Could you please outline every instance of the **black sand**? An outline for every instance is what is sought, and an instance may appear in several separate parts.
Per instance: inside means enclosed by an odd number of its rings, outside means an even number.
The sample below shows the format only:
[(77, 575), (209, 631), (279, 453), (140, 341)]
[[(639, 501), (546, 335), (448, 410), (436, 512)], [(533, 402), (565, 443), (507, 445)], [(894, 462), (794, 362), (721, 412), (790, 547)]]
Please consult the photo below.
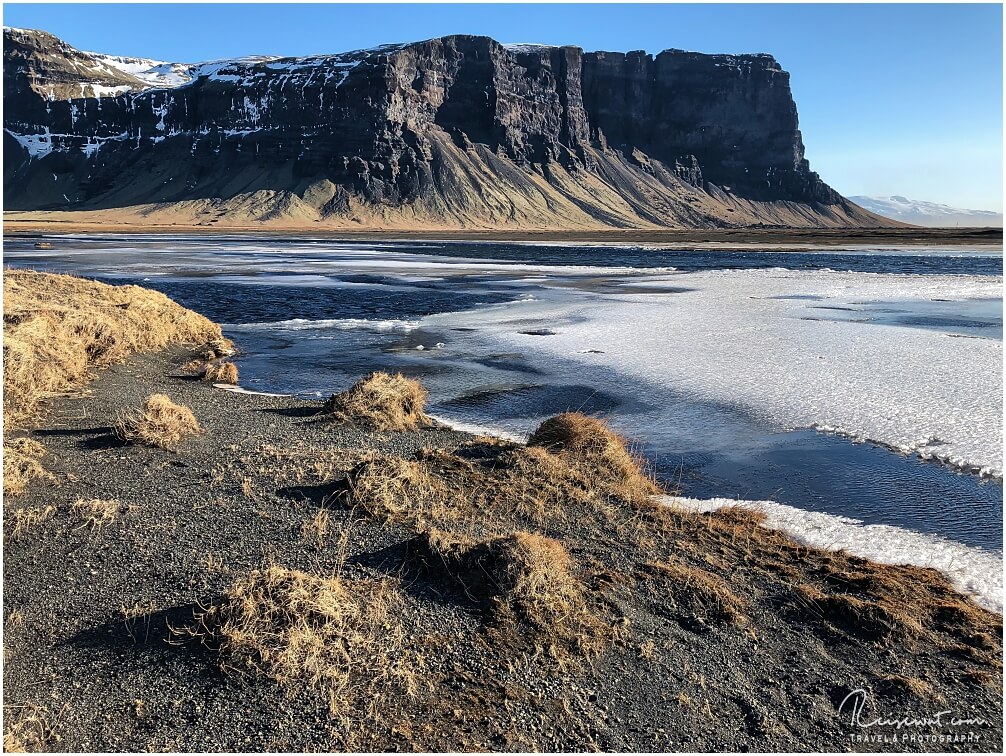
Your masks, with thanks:
[[(1001, 665), (968, 650), (968, 641), (937, 647), (888, 641), (820, 622), (757, 563), (732, 562), (728, 543), (715, 552), (679, 543), (683, 560), (724, 568), (733, 590), (747, 605), (741, 625), (716, 621), (671, 598), (660, 584), (641, 578), (640, 567), (653, 554), (586, 519), (547, 524), (546, 534), (563, 542), (575, 559), (601, 617), (624, 630), (599, 657), (562, 666), (535, 651), (530, 637), (497, 644), (481, 606), (436, 573), (415, 569), (415, 533), (404, 525), (384, 525), (346, 507), (339, 482), (367, 448), (409, 457), (422, 447), (455, 448), (472, 437), (447, 429), (388, 434), (333, 428), (311, 421), (318, 404), (291, 399), (232, 394), (184, 377), (177, 370), (188, 354), (139, 357), (102, 373), (83, 396), (58, 400), (33, 436), (44, 443), (58, 483), (34, 482), (21, 497), (10, 497), (4, 508), (55, 506), (54, 516), (15, 539), (4, 539), (4, 718), (13, 722), (29, 705), (43, 711), (54, 735), (43, 745), (56, 751), (473, 750), (745, 751), (944, 750), (1002, 751)], [(393, 694), (377, 718), (333, 719), (325, 695), (300, 688), (288, 692), (269, 680), (222, 674), (214, 653), (195, 643), (174, 643), (169, 629), (191, 623), (193, 611), (214, 601), (239, 575), (272, 562), (324, 576), (339, 565), (338, 533), (348, 532), (345, 579), (388, 578), (402, 591), (409, 647), (423, 651), (425, 687), (415, 699)], [(108, 430), (116, 415), (158, 391), (191, 408), (207, 432), (173, 452), (117, 444)], [(117, 499), (122, 505), (117, 521), (93, 531), (68, 512), (77, 498)], [(940, 724), (858, 727), (851, 725), (847, 694), (861, 687), (868, 698), (861, 725), (879, 717), (941, 717)], [(321, 507), (330, 511), (331, 533), (321, 545), (300, 530)], [(127, 623), (121, 611), (140, 604), (152, 608), (149, 618)], [(917, 737), (956, 733), (964, 742), (924, 741)], [(857, 742), (853, 735), (896, 737), (897, 743)], [(797, 583), (809, 567), (796, 561), (787, 567)], [(915, 694), (896, 681), (901, 677), (925, 682)], [(951, 717), (985, 720), (953, 726)]]

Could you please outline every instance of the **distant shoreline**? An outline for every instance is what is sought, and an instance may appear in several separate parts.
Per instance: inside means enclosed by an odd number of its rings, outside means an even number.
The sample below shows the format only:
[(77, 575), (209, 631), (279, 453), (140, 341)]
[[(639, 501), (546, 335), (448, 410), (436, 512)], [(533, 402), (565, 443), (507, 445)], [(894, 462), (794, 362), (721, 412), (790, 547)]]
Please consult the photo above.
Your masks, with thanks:
[(769, 247), (796, 251), (812, 247), (884, 245), (899, 246), (966, 246), (1003, 247), (1003, 230), (998, 228), (965, 228), (816, 229), (754, 228), (705, 229), (620, 229), (574, 230), (496, 229), (489, 230), (360, 228), (352, 229), (297, 225), (217, 226), (184, 224), (150, 225), (130, 223), (68, 220), (14, 219), (4, 218), (4, 235), (69, 233), (78, 234), (105, 233), (222, 235), (227, 234), (257, 234), (265, 236), (304, 235), (344, 240), (395, 239), (603, 244), (649, 244), (672, 248)]

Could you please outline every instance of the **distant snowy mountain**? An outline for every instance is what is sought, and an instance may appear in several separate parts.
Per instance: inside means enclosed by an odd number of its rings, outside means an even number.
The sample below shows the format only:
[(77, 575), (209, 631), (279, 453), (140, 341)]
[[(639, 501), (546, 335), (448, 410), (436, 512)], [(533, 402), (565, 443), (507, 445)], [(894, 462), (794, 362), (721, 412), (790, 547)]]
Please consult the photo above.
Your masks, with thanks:
[(870, 212), (910, 224), (933, 227), (952, 227), (956, 226), (979, 227), (1003, 227), (1003, 214), (991, 211), (962, 209), (925, 201), (908, 199), (897, 195), (888, 197), (850, 196), (849, 199)]

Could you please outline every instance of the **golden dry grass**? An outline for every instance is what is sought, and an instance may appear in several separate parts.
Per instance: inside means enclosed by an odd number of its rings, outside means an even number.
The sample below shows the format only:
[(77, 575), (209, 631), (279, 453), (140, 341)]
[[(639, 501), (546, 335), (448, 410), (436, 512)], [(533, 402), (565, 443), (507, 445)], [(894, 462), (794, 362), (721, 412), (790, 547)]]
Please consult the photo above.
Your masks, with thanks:
[(937, 649), (987, 668), (1002, 669), (1001, 643), (1002, 619), (957, 590), (945, 575), (934, 569), (903, 565), (879, 564), (850, 554), (803, 546), (783, 532), (763, 527), (763, 514), (734, 506), (703, 515), (662, 507), (661, 534), (692, 559), (715, 565), (721, 577), (734, 587), (745, 582), (747, 571), (771, 582), (790, 602), (789, 618), (806, 624), (829, 637), (847, 637), (855, 641), (902, 649)]
[(234, 384), (238, 384), (238, 369), (235, 364), (228, 362), (224, 362), (216, 365), (207, 365), (202, 376), (203, 380), (216, 383)]
[(673, 606), (703, 620), (736, 624), (742, 620), (745, 603), (730, 588), (725, 580), (707, 570), (674, 560), (647, 563), (643, 568), (643, 573), (650, 578), (656, 578), (659, 583), (661, 600), (666, 601)]
[(4, 512), (4, 534), (5, 540), (14, 540), (37, 527), (52, 517), (56, 511), (55, 507), (48, 505), (42, 507), (21, 507)]
[(22, 437), (3, 444), (3, 489), (5, 494), (20, 494), (32, 479), (52, 479), (52, 475), (45, 470), (39, 460), (45, 455), (45, 449), (43, 445), (29, 438)]
[[(185, 309), (161, 293), (135, 286), (113, 286), (67, 275), (8, 269), (3, 272), (3, 415), (5, 432), (31, 423), (44, 400), (78, 388), (92, 377), (94, 369), (118, 363), (134, 353), (156, 351), (172, 344), (212, 344), (222, 353), (233, 348), (222, 335), (219, 326), (195, 312)], [(37, 448), (29, 449), (10, 445), (4, 438), (4, 492), (18, 494), (32, 478), (44, 477)]]
[(405, 652), (402, 627), (392, 619), (399, 610), (400, 596), (383, 581), (347, 581), (338, 576), (321, 577), (274, 565), (242, 577), (233, 584), (222, 602), (197, 615), (195, 626), (174, 631), (181, 637), (194, 637), (218, 652), (222, 668), (230, 673), (264, 675), (283, 685), (294, 687), (308, 686), (327, 690), (334, 714), (349, 704), (349, 693), (363, 689), (369, 692), (372, 704), (390, 687), (407, 693), (414, 692), (416, 669), (408, 663), (411, 655)]
[(4, 271), (4, 421), (12, 426), (22, 424), (35, 413), (41, 400), (80, 385), (88, 379), (93, 369), (120, 362), (133, 353), (160, 350), (171, 344), (199, 344), (210, 341), (223, 346), (230, 343), (223, 338), (219, 327), (201, 315), (180, 306), (161, 293), (135, 286), (113, 286), (72, 276), (9, 269)]
[(50, 716), (47, 708), (32, 705), (17, 707), (10, 707), (10, 714), (5, 710), (4, 718), (7, 722), (4, 732), (4, 752), (15, 753), (46, 752), (50, 750), (49, 746), (60, 741), (50, 722)]
[(485, 604), (499, 627), (514, 635), (524, 636), (530, 629), (537, 645), (557, 659), (564, 658), (566, 650), (573, 648), (582, 653), (591, 654), (601, 650), (608, 627), (588, 607), (584, 585), (576, 573), (576, 567), (566, 548), (558, 541), (538, 534), (521, 531), (480, 541), (459, 538), (441, 530), (431, 529), (421, 535), (422, 546), (433, 568), (441, 568), (461, 584), (467, 595)]
[(328, 535), (331, 517), (327, 509), (319, 509), (312, 518), (302, 523), (301, 530), (301, 535), (304, 540), (312, 543), (318, 548), (322, 548)]
[(545, 420), (528, 439), (528, 447), (540, 447), (566, 460), (572, 467), (586, 472), (599, 482), (603, 481), (610, 487), (617, 487), (619, 494), (629, 501), (643, 501), (652, 495), (661, 492), (653, 478), (644, 472), (641, 459), (628, 450), (626, 440), (607, 426), (602, 420), (577, 413), (564, 413)]
[(115, 432), (123, 441), (171, 450), (174, 450), (182, 440), (200, 434), (202, 431), (191, 410), (184, 406), (175, 404), (165, 394), (152, 394), (146, 401), (142, 409), (128, 412), (118, 420), (115, 426)]
[(327, 421), (358, 426), (374, 430), (387, 430), (398, 431), (413, 430), (427, 425), (431, 422), (424, 412), (427, 393), (418, 381), (396, 374), (374, 372), (360, 380), (348, 390), (331, 396), (325, 403), (323, 409), (323, 418)]
[(537, 446), (525, 446), (498, 440), (469, 442), (453, 452), (423, 449), (413, 461), (379, 455), (363, 462), (351, 471), (347, 479), (351, 502), (366, 513), (388, 521), (411, 521), (421, 529), (427, 524), (454, 529), (457, 522), (490, 513), (497, 517), (507, 517), (536, 526), (562, 522), (577, 516), (573, 509), (592, 502), (596, 511), (627, 504), (634, 515), (640, 507), (649, 507), (650, 496), (659, 490), (627, 450), (624, 441), (605, 427), (601, 421), (581, 416), (569, 416), (587, 430), (561, 446), (558, 442)]
[(436, 519), (442, 519), (444, 509), (450, 505), (451, 499), (446, 485), (438, 478), (428, 472), (420, 463), (395, 457), (379, 457), (363, 462), (347, 477), (353, 502), (370, 516), (388, 521), (429, 515)]
[(118, 500), (94, 499), (86, 500), (81, 498), (76, 500), (70, 507), (70, 514), (82, 520), (84, 526), (94, 530), (99, 530), (103, 527), (114, 522), (123, 507)]

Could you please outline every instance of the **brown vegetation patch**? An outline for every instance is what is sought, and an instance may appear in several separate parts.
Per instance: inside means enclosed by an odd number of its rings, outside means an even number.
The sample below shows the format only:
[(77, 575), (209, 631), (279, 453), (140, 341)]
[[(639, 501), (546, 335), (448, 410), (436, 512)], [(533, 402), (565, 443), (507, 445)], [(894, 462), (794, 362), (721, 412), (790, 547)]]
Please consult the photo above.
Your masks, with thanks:
[(136, 286), (113, 286), (71, 276), (20, 270), (4, 270), (4, 424), (20, 425), (34, 414), (41, 400), (80, 385), (87, 380), (92, 369), (120, 362), (133, 353), (160, 350), (172, 343), (197, 344), (212, 340), (225, 345), (219, 326), (201, 315), (180, 306), (161, 293)]
[(370, 516), (388, 521), (427, 516), (437, 520), (444, 519), (448, 507), (457, 502), (450, 496), (447, 486), (418, 462), (399, 458), (382, 456), (360, 463), (347, 478), (352, 501)]
[(875, 683), (876, 690), (882, 695), (895, 696), (907, 694), (923, 700), (932, 698), (934, 694), (932, 687), (926, 682), (919, 678), (896, 674), (880, 676)]
[(83, 520), (83, 525), (93, 530), (98, 530), (105, 526), (114, 522), (123, 507), (118, 500), (93, 499), (89, 500), (78, 499), (70, 507), (70, 514)]
[(608, 427), (602, 420), (577, 413), (563, 413), (544, 421), (528, 439), (528, 447), (540, 447), (563, 458), (574, 468), (587, 471), (591, 478), (603, 479), (610, 486), (615, 486), (622, 497), (631, 501), (642, 501), (653, 495), (661, 492), (654, 480), (644, 472), (640, 458), (629, 452), (626, 440)]
[(461, 585), (467, 595), (487, 608), (497, 626), (515, 636), (523, 636), (530, 628), (537, 643), (555, 658), (563, 658), (565, 650), (573, 649), (590, 654), (597, 653), (603, 645), (607, 627), (588, 607), (583, 583), (577, 575), (572, 558), (560, 542), (538, 534), (519, 532), (475, 542), (457, 537), (435, 528), (420, 535), (420, 545), (429, 566), (443, 570)]
[(46, 453), (43, 445), (29, 438), (19, 437), (3, 444), (3, 490), (5, 494), (14, 495), (21, 493), (32, 479), (53, 479), (51, 474), (46, 471), (39, 460)]
[(933, 650), (958, 657), (987, 669), (1001, 670), (1002, 617), (985, 610), (959, 591), (937, 570), (912, 566), (880, 564), (842, 552), (803, 546), (785, 533), (761, 526), (765, 517), (759, 512), (735, 506), (703, 514), (664, 506), (662, 519), (653, 518), (658, 527), (656, 539), (722, 577), (736, 594), (739, 586), (754, 584), (788, 602), (793, 610), (785, 615), (791, 621), (805, 623), (828, 639), (842, 638), (905, 649)]
[(142, 409), (125, 414), (115, 425), (115, 432), (120, 438), (129, 443), (137, 443), (173, 451), (182, 440), (200, 434), (202, 431), (191, 410), (184, 406), (175, 404), (165, 394), (152, 394), (146, 401)]
[(961, 655), (977, 663), (987, 663), (1001, 669), (1001, 618), (979, 607), (973, 600), (957, 591), (943, 574), (934, 569), (903, 565), (882, 565), (839, 552), (832, 554), (824, 552), (808, 576), (808, 583), (794, 587), (794, 597), (802, 613), (829, 629), (885, 644), (893, 642), (901, 644), (914, 641)]
[(339, 710), (350, 703), (349, 694), (364, 689), (371, 695), (367, 705), (375, 705), (381, 691), (391, 688), (409, 693), (416, 689), (416, 670), (408, 661), (413, 658), (404, 648), (404, 633), (394, 618), (402, 598), (384, 582), (343, 580), (340, 576), (321, 577), (273, 565), (236, 580), (221, 602), (198, 614), (195, 626), (174, 631), (180, 637), (195, 637), (219, 653), (223, 670), (233, 673), (263, 675), (292, 688), (307, 686), (327, 690), (332, 708)]
[(430, 421), (424, 412), (427, 393), (418, 381), (396, 374), (373, 372), (345, 391), (331, 396), (325, 403), (323, 409), (323, 419), (327, 421), (358, 426), (374, 430), (388, 430), (399, 431), (412, 430), (429, 425)]
[(36, 528), (55, 514), (55, 507), (49, 505), (42, 507), (19, 508), (4, 512), (4, 532), (5, 540), (15, 540), (27, 532)]
[(48, 710), (44, 707), (30, 705), (19, 707), (6, 707), (10, 712), (5, 711), (4, 718), (7, 723), (4, 732), (4, 752), (13, 753), (47, 752), (52, 749), (49, 747), (60, 740), (52, 727)]
[(234, 384), (238, 384), (238, 369), (235, 364), (228, 362), (224, 362), (216, 365), (207, 365), (202, 376), (203, 380), (216, 383)]
[[(572, 456), (553, 452), (541, 446), (526, 446), (498, 440), (467, 442), (453, 452), (424, 449), (412, 460), (379, 456), (363, 462), (351, 471), (347, 479), (351, 503), (374, 517), (454, 528), (460, 520), (500, 521), (512, 528), (562, 523), (582, 515), (583, 506), (590, 504), (594, 513), (627, 504), (622, 519), (636, 517), (639, 507), (649, 507), (649, 494), (657, 490), (627, 454), (619, 440), (617, 448), (633, 466), (620, 468), (623, 474), (614, 477), (608, 458), (591, 455)], [(591, 421), (591, 427), (604, 426), (598, 421)]]

